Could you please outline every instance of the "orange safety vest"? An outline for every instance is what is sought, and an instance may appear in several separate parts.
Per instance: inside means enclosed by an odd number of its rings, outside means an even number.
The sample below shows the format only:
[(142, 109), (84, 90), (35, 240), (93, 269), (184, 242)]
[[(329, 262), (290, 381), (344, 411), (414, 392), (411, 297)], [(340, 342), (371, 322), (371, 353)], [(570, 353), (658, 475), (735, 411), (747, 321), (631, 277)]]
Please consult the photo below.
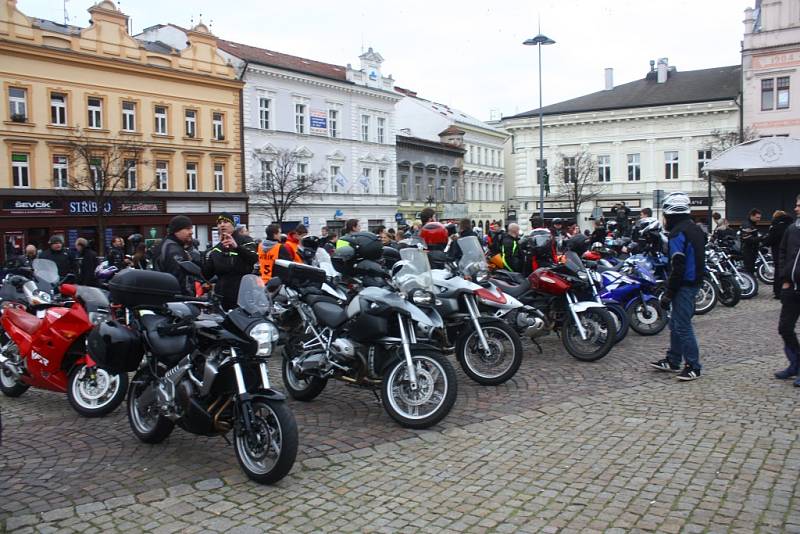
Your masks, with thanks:
[(277, 260), (279, 256), (280, 248), (283, 244), (277, 243), (268, 250), (264, 250), (263, 246), (259, 247), (259, 268), (262, 280), (266, 283), (269, 281), (272, 276), (275, 260)]
[(298, 252), (298, 243), (292, 242), (291, 240), (287, 240), (285, 244), (292, 254), (293, 258), (292, 259), (293, 262), (302, 263), (304, 262)]

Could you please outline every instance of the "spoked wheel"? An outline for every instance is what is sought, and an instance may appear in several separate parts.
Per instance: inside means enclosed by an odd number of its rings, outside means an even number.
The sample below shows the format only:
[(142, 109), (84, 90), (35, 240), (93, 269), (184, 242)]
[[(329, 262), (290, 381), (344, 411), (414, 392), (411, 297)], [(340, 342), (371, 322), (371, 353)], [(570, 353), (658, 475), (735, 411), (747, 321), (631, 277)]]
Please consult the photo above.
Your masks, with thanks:
[(736, 279), (741, 291), (741, 299), (750, 299), (758, 295), (759, 286), (756, 277), (745, 271), (737, 271), (736, 275)]
[(654, 299), (644, 301), (637, 299), (634, 303), (630, 305), (628, 312), (631, 328), (640, 335), (647, 336), (655, 335), (661, 332), (666, 326), (668, 322), (668, 318), (667, 314), (658, 301)]
[(477, 383), (484, 385), (498, 385), (504, 383), (515, 375), (521, 364), (523, 351), (521, 341), (516, 331), (503, 322), (481, 320), (481, 329), (489, 347), (489, 354), (485, 352), (477, 331), (473, 328), (466, 329), (459, 337), (456, 344), (456, 352), (459, 363), (466, 374)]
[(760, 280), (766, 284), (773, 284), (774, 278), (774, 264), (771, 262), (767, 263), (761, 263), (758, 267), (757, 271), (757, 275)]
[(67, 391), (68, 399), (73, 408), (80, 414), (86, 417), (99, 417), (109, 414), (121, 404), (127, 392), (128, 384), (128, 373), (111, 373), (103, 369), (80, 365), (72, 370), (68, 378)]
[[(236, 456), (241, 468), (250, 479), (262, 484), (272, 484), (282, 479), (288, 474), (294, 464), (298, 447), (298, 433), (296, 421), (285, 401), (270, 400), (259, 398), (251, 401), (249, 407), (252, 413), (250, 433), (246, 432), (243, 420), (238, 423), (234, 438), (234, 445)], [(239, 418), (247, 416), (242, 412), (247, 406), (243, 406)]]
[[(152, 389), (153, 383), (149, 379), (149, 373), (145, 370), (141, 370), (134, 375), (129, 394), (127, 407), (129, 423), (133, 432), (139, 440), (145, 443), (155, 444), (160, 443), (168, 437), (174, 428), (174, 423), (164, 416), (159, 414), (155, 401), (155, 395)], [(147, 401), (150, 397), (153, 401)]]
[(571, 314), (567, 313), (567, 320), (562, 333), (562, 342), (567, 350), (573, 357), (582, 361), (596, 361), (606, 356), (615, 343), (615, 322), (609, 311), (602, 308), (591, 308), (577, 314), (586, 335), (586, 339), (582, 338)]
[(327, 383), (327, 379), (311, 376), (299, 376), (294, 369), (290, 358), (284, 358), (282, 368), (282, 376), (284, 384), (289, 394), (293, 399), (306, 402), (315, 399), (325, 388)]
[(716, 286), (707, 278), (705, 278), (699, 288), (695, 298), (695, 315), (703, 315), (711, 311), (716, 305), (718, 297)]
[(406, 361), (403, 355), (387, 367), (382, 384), (381, 395), (384, 408), (392, 418), (404, 427), (419, 429), (431, 427), (440, 421), (449, 413), (456, 399), (457, 386), (455, 372), (451, 364), (441, 353), (433, 351), (413, 351), (412, 360), (417, 379), (417, 389), (412, 389)]
[[(5, 395), (9, 397), (18, 397), (24, 393), (30, 386), (19, 381), (11, 371), (3, 366), (0, 366), (0, 390)], [(13, 343), (6, 348), (5, 356), (15, 364), (19, 364), (20, 360), (17, 346)]]
[(741, 301), (741, 289), (735, 277), (731, 276), (725, 276), (720, 278), (719, 285), (719, 293), (718, 297), (720, 303), (727, 307), (734, 307)]

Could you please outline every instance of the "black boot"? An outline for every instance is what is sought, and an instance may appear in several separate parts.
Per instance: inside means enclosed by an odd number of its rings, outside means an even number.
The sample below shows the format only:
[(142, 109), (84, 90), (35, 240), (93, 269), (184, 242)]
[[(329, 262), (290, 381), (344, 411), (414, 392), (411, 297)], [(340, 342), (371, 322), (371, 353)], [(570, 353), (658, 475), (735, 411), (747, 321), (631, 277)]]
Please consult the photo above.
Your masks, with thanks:
[[(785, 346), (784, 351), (786, 356), (790, 363), (790, 365), (786, 369), (774, 373), (775, 378), (780, 379), (788, 379), (794, 377), (798, 375), (798, 355), (791, 349)], [(796, 383), (794, 384), (800, 386), (800, 383)]]

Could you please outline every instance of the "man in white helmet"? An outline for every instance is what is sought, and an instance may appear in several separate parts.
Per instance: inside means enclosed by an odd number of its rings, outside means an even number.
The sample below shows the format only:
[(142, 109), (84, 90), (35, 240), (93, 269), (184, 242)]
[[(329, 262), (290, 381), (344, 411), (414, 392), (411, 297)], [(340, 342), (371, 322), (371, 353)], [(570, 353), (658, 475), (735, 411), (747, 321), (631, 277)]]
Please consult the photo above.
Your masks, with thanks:
[(669, 238), (670, 275), (667, 281), (667, 287), (661, 301), (663, 307), (671, 306), (670, 331), (670, 346), (666, 358), (649, 364), (654, 368), (660, 371), (679, 373), (678, 380), (689, 381), (700, 378), (701, 370), (698, 345), (691, 322), (694, 313), (695, 297), (705, 275), (705, 261), (704, 250), (706, 242), (705, 234), (690, 218), (690, 199), (685, 193), (675, 192), (667, 195), (663, 203), (663, 211)]

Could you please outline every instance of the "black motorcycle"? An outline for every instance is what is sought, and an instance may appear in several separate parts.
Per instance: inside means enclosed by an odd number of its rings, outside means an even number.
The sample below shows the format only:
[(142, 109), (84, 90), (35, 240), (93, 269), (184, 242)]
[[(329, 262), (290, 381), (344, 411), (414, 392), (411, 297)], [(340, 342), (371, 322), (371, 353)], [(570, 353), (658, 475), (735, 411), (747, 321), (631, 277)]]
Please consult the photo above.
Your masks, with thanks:
[[(249, 274), (242, 279), (237, 308), (227, 313), (208, 303), (189, 301), (181, 294), (177, 280), (170, 273), (125, 269), (110, 282), (111, 300), (128, 308), (129, 326), (112, 320), (94, 328), (88, 339), (89, 351), (100, 367), (135, 372), (128, 394), (128, 419), (134, 434), (144, 443), (159, 443), (168, 437), (176, 424), (190, 433), (208, 436), (233, 434), (233, 444), (240, 467), (251, 480), (266, 484), (277, 482), (289, 473), (295, 460), (298, 445), (297, 426), (283, 394), (270, 388), (267, 361), (278, 338), (278, 330), (266, 317), (271, 304), (259, 277)], [(188, 261), (181, 265), (189, 273), (200, 277), (199, 268)]]

